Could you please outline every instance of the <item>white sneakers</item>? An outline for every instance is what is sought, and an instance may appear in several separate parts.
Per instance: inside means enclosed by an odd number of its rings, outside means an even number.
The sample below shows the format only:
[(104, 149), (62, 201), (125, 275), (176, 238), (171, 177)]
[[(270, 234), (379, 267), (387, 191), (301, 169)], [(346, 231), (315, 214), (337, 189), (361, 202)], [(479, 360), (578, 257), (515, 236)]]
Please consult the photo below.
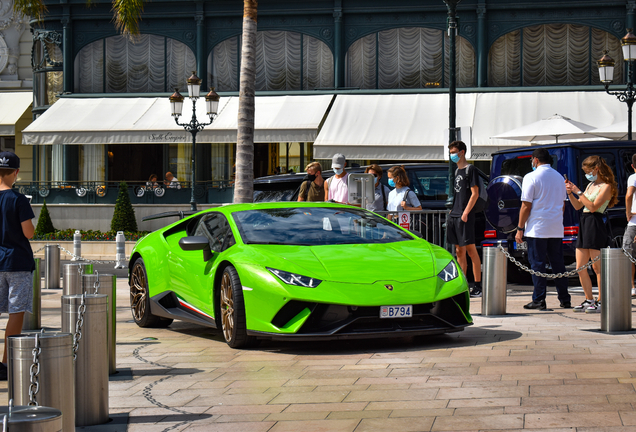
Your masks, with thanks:
[(632, 288), (631, 293), (631, 295), (633, 298), (636, 297), (636, 288)]

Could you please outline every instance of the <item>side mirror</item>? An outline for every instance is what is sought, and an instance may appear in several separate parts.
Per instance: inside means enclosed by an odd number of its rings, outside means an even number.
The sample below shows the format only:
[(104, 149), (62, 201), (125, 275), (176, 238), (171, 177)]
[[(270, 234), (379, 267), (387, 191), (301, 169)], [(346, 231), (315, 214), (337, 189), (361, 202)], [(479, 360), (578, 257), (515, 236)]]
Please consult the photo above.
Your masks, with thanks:
[(203, 255), (204, 261), (208, 261), (212, 256), (212, 252), (210, 248), (208, 238), (201, 236), (187, 236), (189, 237), (184, 237), (179, 240), (179, 245), (183, 251), (190, 251), (203, 250)]
[(421, 232), (409, 229), (408, 231), (412, 234), (418, 237), (419, 238), (423, 239), (424, 238), (422, 233)]

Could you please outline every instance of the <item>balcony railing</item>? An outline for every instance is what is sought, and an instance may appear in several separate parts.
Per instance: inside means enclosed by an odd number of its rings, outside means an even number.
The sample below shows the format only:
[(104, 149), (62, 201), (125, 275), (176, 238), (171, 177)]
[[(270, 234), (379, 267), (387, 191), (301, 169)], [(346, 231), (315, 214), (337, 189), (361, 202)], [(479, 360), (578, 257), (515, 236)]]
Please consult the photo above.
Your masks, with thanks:
[[(42, 204), (45, 199), (48, 204), (115, 204), (119, 191), (119, 182), (81, 182), (67, 181), (63, 182), (41, 181), (39, 182), (18, 182), (15, 186), (21, 193), (32, 196), (32, 204)], [(180, 181), (181, 188), (168, 188), (162, 184), (157, 187), (148, 186), (146, 181), (127, 181), (129, 196), (132, 204), (188, 204), (190, 201), (192, 182)], [(229, 181), (207, 181), (205, 182), (196, 182), (194, 193), (197, 204), (211, 204), (233, 202), (233, 189)]]

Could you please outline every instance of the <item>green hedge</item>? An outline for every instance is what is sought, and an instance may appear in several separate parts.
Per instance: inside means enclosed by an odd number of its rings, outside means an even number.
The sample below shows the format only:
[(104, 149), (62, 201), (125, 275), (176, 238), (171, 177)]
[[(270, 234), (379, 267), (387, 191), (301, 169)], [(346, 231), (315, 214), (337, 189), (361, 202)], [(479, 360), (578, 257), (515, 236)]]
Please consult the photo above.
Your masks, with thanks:
[[(36, 234), (31, 240), (48, 241), (56, 240), (61, 241), (72, 241), (75, 230), (71, 229), (62, 230), (47, 234)], [(102, 232), (100, 231), (89, 230), (87, 231), (80, 231), (82, 237), (82, 241), (115, 241), (117, 232), (115, 231)], [(148, 234), (148, 232), (123, 232), (127, 241), (136, 241)]]

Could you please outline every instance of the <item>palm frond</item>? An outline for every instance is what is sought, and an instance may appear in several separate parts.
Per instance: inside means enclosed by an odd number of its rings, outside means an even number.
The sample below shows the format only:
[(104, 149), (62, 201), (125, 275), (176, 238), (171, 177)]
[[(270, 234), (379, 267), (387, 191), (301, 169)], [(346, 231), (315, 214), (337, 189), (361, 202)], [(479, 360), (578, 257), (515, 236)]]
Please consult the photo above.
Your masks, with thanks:
[(116, 29), (122, 33), (125, 36), (131, 37), (139, 34), (139, 23), (144, 8), (145, 0), (113, 0), (113, 8), (115, 25)]
[(40, 20), (42, 16), (46, 11), (47, 9), (44, 4), (43, 0), (15, 0), (13, 6), (14, 12), (20, 15), (28, 16), (36, 19)]

